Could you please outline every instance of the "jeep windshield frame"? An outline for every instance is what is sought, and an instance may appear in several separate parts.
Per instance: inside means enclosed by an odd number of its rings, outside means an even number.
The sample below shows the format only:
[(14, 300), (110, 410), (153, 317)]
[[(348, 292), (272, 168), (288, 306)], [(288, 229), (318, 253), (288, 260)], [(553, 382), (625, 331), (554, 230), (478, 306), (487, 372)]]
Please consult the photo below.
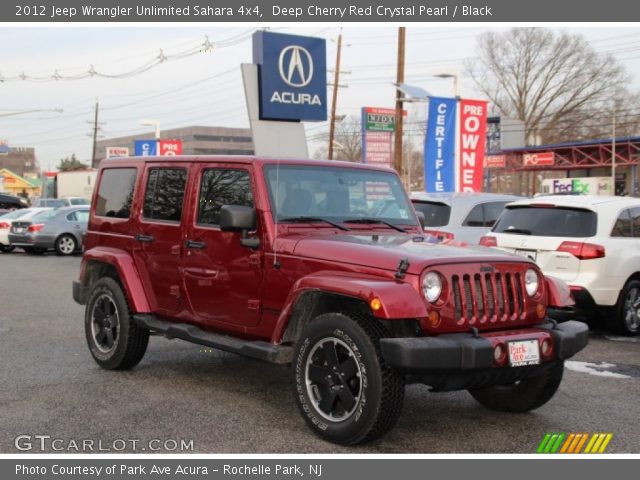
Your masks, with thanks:
[(289, 220), (298, 217), (312, 217), (339, 224), (343, 223), (347, 220), (362, 219), (359, 225), (369, 224), (373, 226), (391, 226), (400, 225), (420, 227), (409, 198), (395, 173), (369, 169), (319, 165), (279, 164), (269, 164), (264, 166), (264, 175), (269, 197), (273, 219), (278, 223), (297, 223)]

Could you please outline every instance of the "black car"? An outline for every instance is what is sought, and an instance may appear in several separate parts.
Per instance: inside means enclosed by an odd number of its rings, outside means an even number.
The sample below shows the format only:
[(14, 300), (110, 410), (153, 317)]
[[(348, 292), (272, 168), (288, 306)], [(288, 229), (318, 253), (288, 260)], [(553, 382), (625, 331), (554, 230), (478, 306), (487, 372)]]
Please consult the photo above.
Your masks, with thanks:
[(0, 210), (9, 210), (20, 209), (29, 207), (28, 201), (21, 197), (4, 194), (0, 193)]

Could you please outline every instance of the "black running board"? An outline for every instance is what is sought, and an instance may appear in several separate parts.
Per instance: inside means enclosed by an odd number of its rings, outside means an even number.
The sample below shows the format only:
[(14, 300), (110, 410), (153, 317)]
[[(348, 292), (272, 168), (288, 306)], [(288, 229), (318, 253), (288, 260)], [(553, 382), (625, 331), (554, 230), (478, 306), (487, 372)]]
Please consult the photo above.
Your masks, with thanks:
[(181, 323), (173, 323), (162, 320), (152, 315), (146, 314), (138, 314), (133, 316), (136, 323), (143, 327), (171, 338), (178, 338), (190, 342), (250, 357), (277, 364), (291, 363), (293, 356), (293, 348), (289, 346), (276, 345), (265, 341), (253, 341), (240, 339), (226, 335), (206, 331), (193, 325)]

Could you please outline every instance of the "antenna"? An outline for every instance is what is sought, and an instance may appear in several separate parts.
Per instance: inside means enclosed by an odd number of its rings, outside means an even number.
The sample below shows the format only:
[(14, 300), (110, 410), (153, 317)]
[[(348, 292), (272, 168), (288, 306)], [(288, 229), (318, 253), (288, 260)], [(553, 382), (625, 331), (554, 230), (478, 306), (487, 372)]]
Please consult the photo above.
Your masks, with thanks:
[(274, 207), (275, 213), (275, 224), (274, 245), (273, 243), (274, 251), (274, 260), (273, 264), (274, 268), (278, 269), (279, 265), (277, 259), (277, 249), (278, 227), (278, 218), (279, 214), (278, 210), (279, 200), (279, 192), (280, 188), (279, 181), (279, 169), (280, 161), (278, 158), (276, 161), (276, 180), (275, 203)]

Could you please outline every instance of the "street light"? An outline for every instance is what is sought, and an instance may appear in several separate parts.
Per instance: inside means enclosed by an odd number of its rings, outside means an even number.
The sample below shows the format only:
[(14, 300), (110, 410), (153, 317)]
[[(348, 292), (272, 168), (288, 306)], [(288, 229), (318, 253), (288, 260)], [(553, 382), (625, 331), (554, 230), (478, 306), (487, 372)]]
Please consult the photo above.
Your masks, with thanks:
[(459, 91), (459, 78), (460, 76), (458, 72), (454, 70), (444, 70), (433, 74), (434, 77), (441, 78), (453, 78), (454, 94), (455, 98), (460, 96)]
[(151, 126), (155, 127), (155, 138), (156, 140), (160, 140), (160, 121), (156, 120), (144, 119), (140, 121), (140, 125), (145, 126)]

